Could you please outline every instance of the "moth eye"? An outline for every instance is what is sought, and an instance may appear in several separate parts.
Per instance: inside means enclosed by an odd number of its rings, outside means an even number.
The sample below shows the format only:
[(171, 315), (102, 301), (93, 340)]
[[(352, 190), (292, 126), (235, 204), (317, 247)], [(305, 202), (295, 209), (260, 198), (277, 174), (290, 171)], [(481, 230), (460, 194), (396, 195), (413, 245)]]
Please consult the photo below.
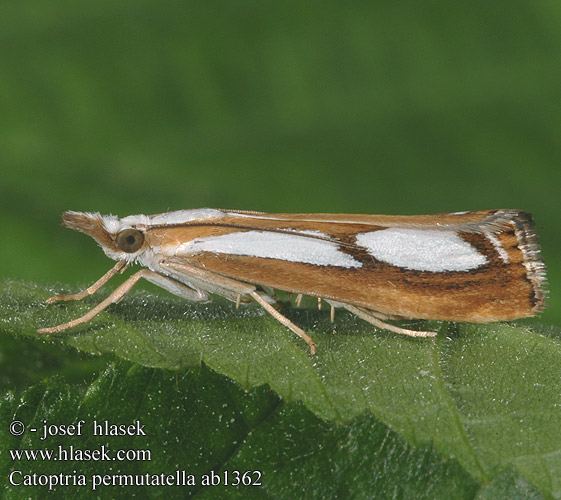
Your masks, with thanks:
[(140, 249), (144, 241), (144, 234), (140, 230), (134, 229), (125, 229), (118, 234), (116, 239), (117, 243), (121, 250), (127, 253), (133, 253)]

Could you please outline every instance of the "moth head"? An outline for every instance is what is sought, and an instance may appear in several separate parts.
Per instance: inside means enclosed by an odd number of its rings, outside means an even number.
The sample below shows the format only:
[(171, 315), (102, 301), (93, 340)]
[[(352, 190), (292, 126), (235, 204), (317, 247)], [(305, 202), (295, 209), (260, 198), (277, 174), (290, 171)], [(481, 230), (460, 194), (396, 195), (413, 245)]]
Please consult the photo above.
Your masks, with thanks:
[(69, 211), (63, 214), (62, 221), (62, 225), (89, 235), (96, 240), (108, 257), (117, 260), (121, 260), (125, 259), (130, 261), (136, 259), (145, 249), (145, 239), (144, 226), (141, 221), (126, 221), (131, 218), (121, 219), (112, 215), (103, 216), (98, 213), (79, 212)]

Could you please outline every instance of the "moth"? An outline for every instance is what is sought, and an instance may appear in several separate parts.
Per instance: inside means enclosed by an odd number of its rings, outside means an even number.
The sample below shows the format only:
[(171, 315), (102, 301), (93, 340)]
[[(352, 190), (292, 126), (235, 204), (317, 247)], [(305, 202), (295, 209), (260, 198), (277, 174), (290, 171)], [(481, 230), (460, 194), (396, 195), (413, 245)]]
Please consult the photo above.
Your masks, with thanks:
[(82, 299), (96, 292), (115, 275), (135, 263), (144, 267), (128, 278), (107, 297), (82, 317), (57, 326), (39, 329), (39, 334), (60, 332), (87, 322), (110, 305), (119, 301), (142, 277), (178, 296), (196, 302), (207, 302), (214, 293), (239, 304), (256, 301), (277, 320), (305, 340), (314, 355), (317, 345), (307, 334), (274, 307), (276, 289), (297, 295), (297, 302), (305, 295), (325, 300), (333, 308), (343, 308), (381, 329), (416, 337), (432, 337), (436, 332), (410, 330), (387, 321), (407, 319), (427, 319), (482, 323), (534, 316), (544, 308), (546, 276), (532, 216), (522, 211), (505, 209), (416, 216), (270, 213), (203, 208), (150, 215), (134, 215), (126, 217), (69, 211), (63, 214), (62, 225), (85, 233), (95, 239), (108, 257), (117, 261), (116, 265), (90, 287), (76, 294), (52, 296), (46, 303)]

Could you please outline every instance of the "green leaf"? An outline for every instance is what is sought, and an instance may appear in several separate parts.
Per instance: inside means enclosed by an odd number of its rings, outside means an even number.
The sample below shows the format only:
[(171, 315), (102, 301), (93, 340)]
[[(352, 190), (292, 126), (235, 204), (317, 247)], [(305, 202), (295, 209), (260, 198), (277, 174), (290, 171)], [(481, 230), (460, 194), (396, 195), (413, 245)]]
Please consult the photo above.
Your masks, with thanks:
[[(289, 309), (284, 312), (318, 342), (318, 356), (311, 357), (304, 343), (258, 308), (252, 306), (236, 311), (233, 305), (218, 302), (208, 305), (193, 305), (172, 297), (136, 292), (100, 315), (90, 323), (52, 339), (65, 342), (87, 353), (111, 353), (145, 366), (172, 369), (196, 368), (202, 362), (239, 383), (245, 390), (267, 384), (288, 402), (300, 402), (320, 419), (339, 425), (345, 425), (366, 414), (370, 414), (401, 434), (414, 448), (430, 443), (445, 457), (454, 457), (465, 471), (481, 484), (491, 484), (510, 467), (547, 497), (561, 497), (561, 350), (559, 329), (542, 327), (542, 334), (535, 333), (527, 326), (508, 324), (475, 325), (431, 322), (427, 325), (419, 322), (415, 327), (432, 328), (440, 332), (436, 339), (412, 339), (380, 331), (348, 314), (339, 313), (335, 325), (329, 324), (328, 313), (309, 309)], [(53, 293), (39, 286), (14, 282), (4, 282), (0, 296), (0, 328), (7, 333), (36, 337), (35, 328), (62, 323), (81, 315), (99, 301), (101, 297), (92, 297), (80, 303), (64, 303), (45, 308), (40, 303)]]
[[(63, 376), (67, 382), (71, 382), (76, 386), (86, 386), (91, 382), (93, 373), (100, 370), (106, 365), (107, 361), (104, 357), (91, 355), (84, 353), (64, 344), (46, 341), (40, 342), (32, 337), (0, 335), (0, 392), (8, 389), (20, 393), (27, 387), (54, 373)], [(20, 360), (25, 360), (24, 364)]]
[(494, 478), (492, 482), (481, 489), (476, 497), (476, 500), (501, 500), (505, 499), (512, 500), (540, 500), (544, 498), (537, 488), (526, 480), (519, 471), (512, 467), (509, 468)]
[[(4, 481), (2, 499), (47, 498), (51, 494), (46, 486), (16, 486), (5, 480), (14, 469), (22, 472), (12, 476), (12, 482), (21, 482), (26, 474), (53, 475), (52, 481), (62, 472), (74, 476), (84, 475), (85, 486), (54, 486), (58, 498), (91, 498), (94, 476), (105, 476), (105, 485), (99, 486), (95, 494), (105, 498), (234, 498), (309, 499), (366, 498), (441, 498), (472, 499), (479, 485), (453, 460), (445, 460), (432, 446), (412, 447), (397, 433), (370, 415), (358, 417), (343, 425), (323, 421), (300, 404), (287, 403), (264, 387), (246, 393), (238, 385), (203, 366), (178, 374), (122, 364), (110, 367), (95, 381), (82, 399), (57, 379), (50, 379), (26, 391), (19, 402), (9, 397), (0, 406), (2, 442), (6, 448), (16, 450), (65, 449), (70, 459), (70, 450), (94, 450), (106, 446), (110, 458), (116, 450), (148, 450), (151, 454), (150, 460), (109, 461), (49, 461), (3, 460), (1, 475)], [(124, 476), (145, 478), (146, 474), (175, 474), (175, 470), (184, 470), (194, 478), (194, 486), (133, 487), (119, 488), (106, 484), (125, 480)], [(130, 424), (138, 420), (142, 436), (93, 436), (94, 423)], [(43, 423), (62, 425), (77, 424), (82, 420), (86, 421), (81, 428), (82, 436), (52, 436), (42, 440)], [(23, 422), (27, 430), (21, 437), (9, 435), (5, 430), (12, 419)], [(235, 486), (236, 472), (254, 471), (246, 475), (246, 480), (259, 481), (262, 486)], [(216, 486), (203, 487), (204, 474), (208, 476)], [(228, 476), (229, 486), (223, 485)]]

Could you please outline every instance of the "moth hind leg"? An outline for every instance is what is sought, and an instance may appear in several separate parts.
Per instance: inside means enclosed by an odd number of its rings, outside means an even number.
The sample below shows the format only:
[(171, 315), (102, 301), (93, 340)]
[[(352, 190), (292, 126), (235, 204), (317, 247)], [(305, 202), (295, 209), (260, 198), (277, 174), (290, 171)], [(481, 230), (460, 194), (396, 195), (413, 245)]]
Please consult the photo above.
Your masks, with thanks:
[(369, 309), (365, 309), (347, 304), (343, 306), (352, 313), (364, 320), (379, 328), (396, 333), (407, 335), (413, 337), (434, 337), (438, 333), (431, 331), (421, 331), (402, 328), (392, 324), (387, 323), (383, 320), (392, 319), (396, 318)]

